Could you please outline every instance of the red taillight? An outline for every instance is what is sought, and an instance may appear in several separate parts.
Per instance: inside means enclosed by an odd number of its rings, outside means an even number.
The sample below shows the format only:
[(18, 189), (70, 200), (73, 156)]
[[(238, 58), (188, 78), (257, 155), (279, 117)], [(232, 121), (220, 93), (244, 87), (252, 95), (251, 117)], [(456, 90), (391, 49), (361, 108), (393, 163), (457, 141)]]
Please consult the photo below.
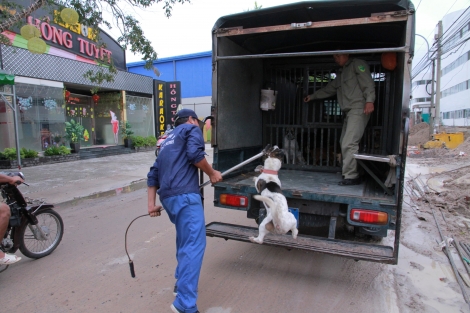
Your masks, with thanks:
[(223, 205), (239, 207), (247, 207), (248, 205), (248, 198), (245, 196), (235, 195), (225, 194), (221, 194), (220, 197), (220, 203)]
[(350, 217), (351, 221), (363, 223), (373, 224), (380, 225), (386, 225), (388, 222), (388, 214), (384, 212), (379, 211), (375, 211), (360, 209), (352, 209), (350, 213)]

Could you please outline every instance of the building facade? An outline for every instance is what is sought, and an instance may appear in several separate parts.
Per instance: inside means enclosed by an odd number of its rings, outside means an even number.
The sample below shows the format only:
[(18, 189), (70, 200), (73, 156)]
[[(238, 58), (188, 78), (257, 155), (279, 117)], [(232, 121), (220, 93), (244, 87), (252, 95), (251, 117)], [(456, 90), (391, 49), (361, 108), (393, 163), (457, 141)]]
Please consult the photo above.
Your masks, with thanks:
[[(470, 36), (470, 10), (460, 10), (446, 15), (442, 20), (443, 33), (441, 47), (441, 64), (440, 79), (439, 106), (438, 110), (439, 115), (435, 122), (445, 126), (470, 126), (470, 46), (468, 43)], [(413, 80), (412, 87), (411, 111), (414, 118), (414, 122), (429, 122), (429, 118), (431, 114), (435, 117), (436, 112), (432, 106), (431, 100), (432, 88), (436, 91), (436, 81), (432, 87), (432, 75), (431, 64), (428, 69), (426, 69)], [(433, 103), (435, 106), (437, 98), (435, 98)]]
[(420, 75), (418, 79), (413, 80), (412, 85), (412, 93), (413, 97), (410, 101), (410, 107), (412, 123), (414, 124), (422, 122), (430, 123), (431, 107), (431, 96), (432, 88), (431, 81), (432, 81), (430, 72), (423, 75)]
[(186, 108), (193, 109), (201, 118), (211, 114), (212, 96), (212, 52), (204, 52), (160, 59), (154, 62), (154, 66), (158, 71), (148, 70), (144, 68), (145, 62), (135, 62), (127, 64), (127, 68), (130, 73), (145, 75), (157, 80), (168, 82), (177, 81), (181, 82), (181, 103)]
[(461, 10), (447, 15), (442, 19), (443, 27), (443, 34), (447, 33), (451, 34), (449, 38), (443, 42), (442, 49), (441, 81), (440, 96), (440, 120), (442, 125), (447, 126), (470, 126), (470, 44), (467, 43), (470, 38), (470, 10)]
[[(31, 52), (27, 39), (20, 35), (20, 30), (7, 31), (3, 33), (10, 39), (11, 45), (0, 45), (0, 64), (2, 70), (15, 75), (15, 96), (13, 100), (16, 109), (20, 147), (41, 151), (52, 145), (64, 144), (65, 122), (73, 119), (85, 127), (85, 139), (81, 143), (82, 147), (97, 145), (114, 145), (123, 143), (119, 127), (123, 121), (128, 121), (136, 135), (146, 136), (155, 135), (153, 102), (154, 82), (150, 77), (127, 72), (125, 64), (125, 52), (120, 45), (104, 32), (100, 32), (100, 39), (106, 44), (106, 48), (101, 48), (91, 35), (91, 31), (82, 25), (65, 25), (54, 23), (53, 15), (48, 19), (38, 19), (48, 13), (38, 10), (26, 18), (26, 23), (39, 29), (41, 38), (46, 42), (45, 52), (40, 54)], [(13, 109), (1, 98), (0, 103), (0, 151), (6, 148), (15, 147), (15, 134)], [(96, 72), (104, 68), (97, 65), (97, 58), (106, 64), (106, 60), (112, 61), (118, 70), (113, 82), (106, 82), (98, 86), (84, 76), (89, 71)], [(100, 87), (95, 96), (91, 92), (92, 87)]]

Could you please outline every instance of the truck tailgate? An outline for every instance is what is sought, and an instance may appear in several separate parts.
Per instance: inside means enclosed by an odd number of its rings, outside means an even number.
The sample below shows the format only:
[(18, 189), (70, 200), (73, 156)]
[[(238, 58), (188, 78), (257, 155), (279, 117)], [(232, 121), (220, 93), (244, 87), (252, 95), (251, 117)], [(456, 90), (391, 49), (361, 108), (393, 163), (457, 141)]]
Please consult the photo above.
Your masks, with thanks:
[[(341, 179), (341, 175), (336, 173), (320, 172), (293, 170), (281, 170), (278, 175), (282, 185), (281, 187), (287, 198), (298, 198), (321, 201), (331, 201), (339, 203), (349, 203), (354, 200), (367, 198), (367, 200), (385, 202), (391, 204), (395, 203), (395, 197), (386, 195), (380, 187), (372, 179), (368, 179), (360, 185), (346, 186), (339, 186), (338, 183)], [(217, 185), (229, 185), (236, 188), (247, 187), (252, 187), (255, 194), (253, 176), (257, 176), (253, 173), (240, 175), (227, 180)]]

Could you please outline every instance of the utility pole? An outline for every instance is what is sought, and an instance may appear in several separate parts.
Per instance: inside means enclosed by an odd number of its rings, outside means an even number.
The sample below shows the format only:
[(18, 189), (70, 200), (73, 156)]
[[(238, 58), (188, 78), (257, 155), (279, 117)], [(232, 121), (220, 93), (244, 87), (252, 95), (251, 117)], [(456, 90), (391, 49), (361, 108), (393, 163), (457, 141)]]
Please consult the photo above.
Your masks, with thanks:
[(440, 131), (439, 127), (440, 123), (440, 109), (441, 87), (440, 89), (441, 81), (441, 68), (442, 40), (443, 30), (442, 25), (442, 21), (438, 22), (437, 46), (437, 50), (436, 81), (436, 98), (435, 113), (436, 133), (439, 133)]
[(431, 96), (430, 111), (429, 130), (430, 139), (434, 133), (434, 123), (435, 109), (434, 102), (435, 104), (434, 98), (435, 94), (434, 90), (435, 72), (435, 59), (432, 59), (432, 69), (431, 88)]

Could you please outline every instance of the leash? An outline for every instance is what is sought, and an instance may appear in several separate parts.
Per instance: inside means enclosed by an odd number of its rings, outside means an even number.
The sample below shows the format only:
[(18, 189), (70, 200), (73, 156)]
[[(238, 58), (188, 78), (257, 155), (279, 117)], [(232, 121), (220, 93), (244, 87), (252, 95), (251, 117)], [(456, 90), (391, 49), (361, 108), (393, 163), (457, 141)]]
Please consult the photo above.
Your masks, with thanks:
[[(232, 172), (253, 161), (278, 150), (281, 151), (278, 146), (273, 146), (272, 148), (270, 144), (268, 144), (261, 152), (254, 156), (225, 171), (221, 174), (222, 177)], [(200, 189), (210, 184), (212, 182), (209, 180), (199, 186)]]
[[(128, 226), (125, 233), (125, 251), (127, 255), (129, 260), (129, 264), (131, 276), (133, 278), (135, 278), (134, 264), (132, 260), (129, 255), (127, 248), (127, 237), (128, 231), (133, 222), (140, 218), (145, 216), (149, 216), (149, 214), (148, 213), (139, 216), (133, 219)], [(160, 210), (160, 212), (165, 209), (161, 208)]]
[[(224, 176), (241, 167), (251, 162), (264, 156), (274, 152), (281, 151), (278, 146), (271, 147), (269, 143), (260, 153), (229, 169), (222, 173), (221, 172), (221, 176)], [(142, 217), (150, 215), (148, 214), (143, 214), (133, 219), (128, 226), (125, 233), (125, 250), (129, 260), (129, 265), (132, 278), (135, 278), (134, 264), (128, 253), (127, 248), (127, 234), (130, 227), (134, 221)], [(207, 185), (211, 183), (209, 180), (199, 186), (200, 189)], [(269, 173), (269, 170), (262, 170), (268, 174), (273, 174), (275, 173)], [(160, 212), (165, 209), (161, 208)], [(275, 175), (277, 175), (276, 171)], [(275, 171), (270, 171), (273, 172)]]

